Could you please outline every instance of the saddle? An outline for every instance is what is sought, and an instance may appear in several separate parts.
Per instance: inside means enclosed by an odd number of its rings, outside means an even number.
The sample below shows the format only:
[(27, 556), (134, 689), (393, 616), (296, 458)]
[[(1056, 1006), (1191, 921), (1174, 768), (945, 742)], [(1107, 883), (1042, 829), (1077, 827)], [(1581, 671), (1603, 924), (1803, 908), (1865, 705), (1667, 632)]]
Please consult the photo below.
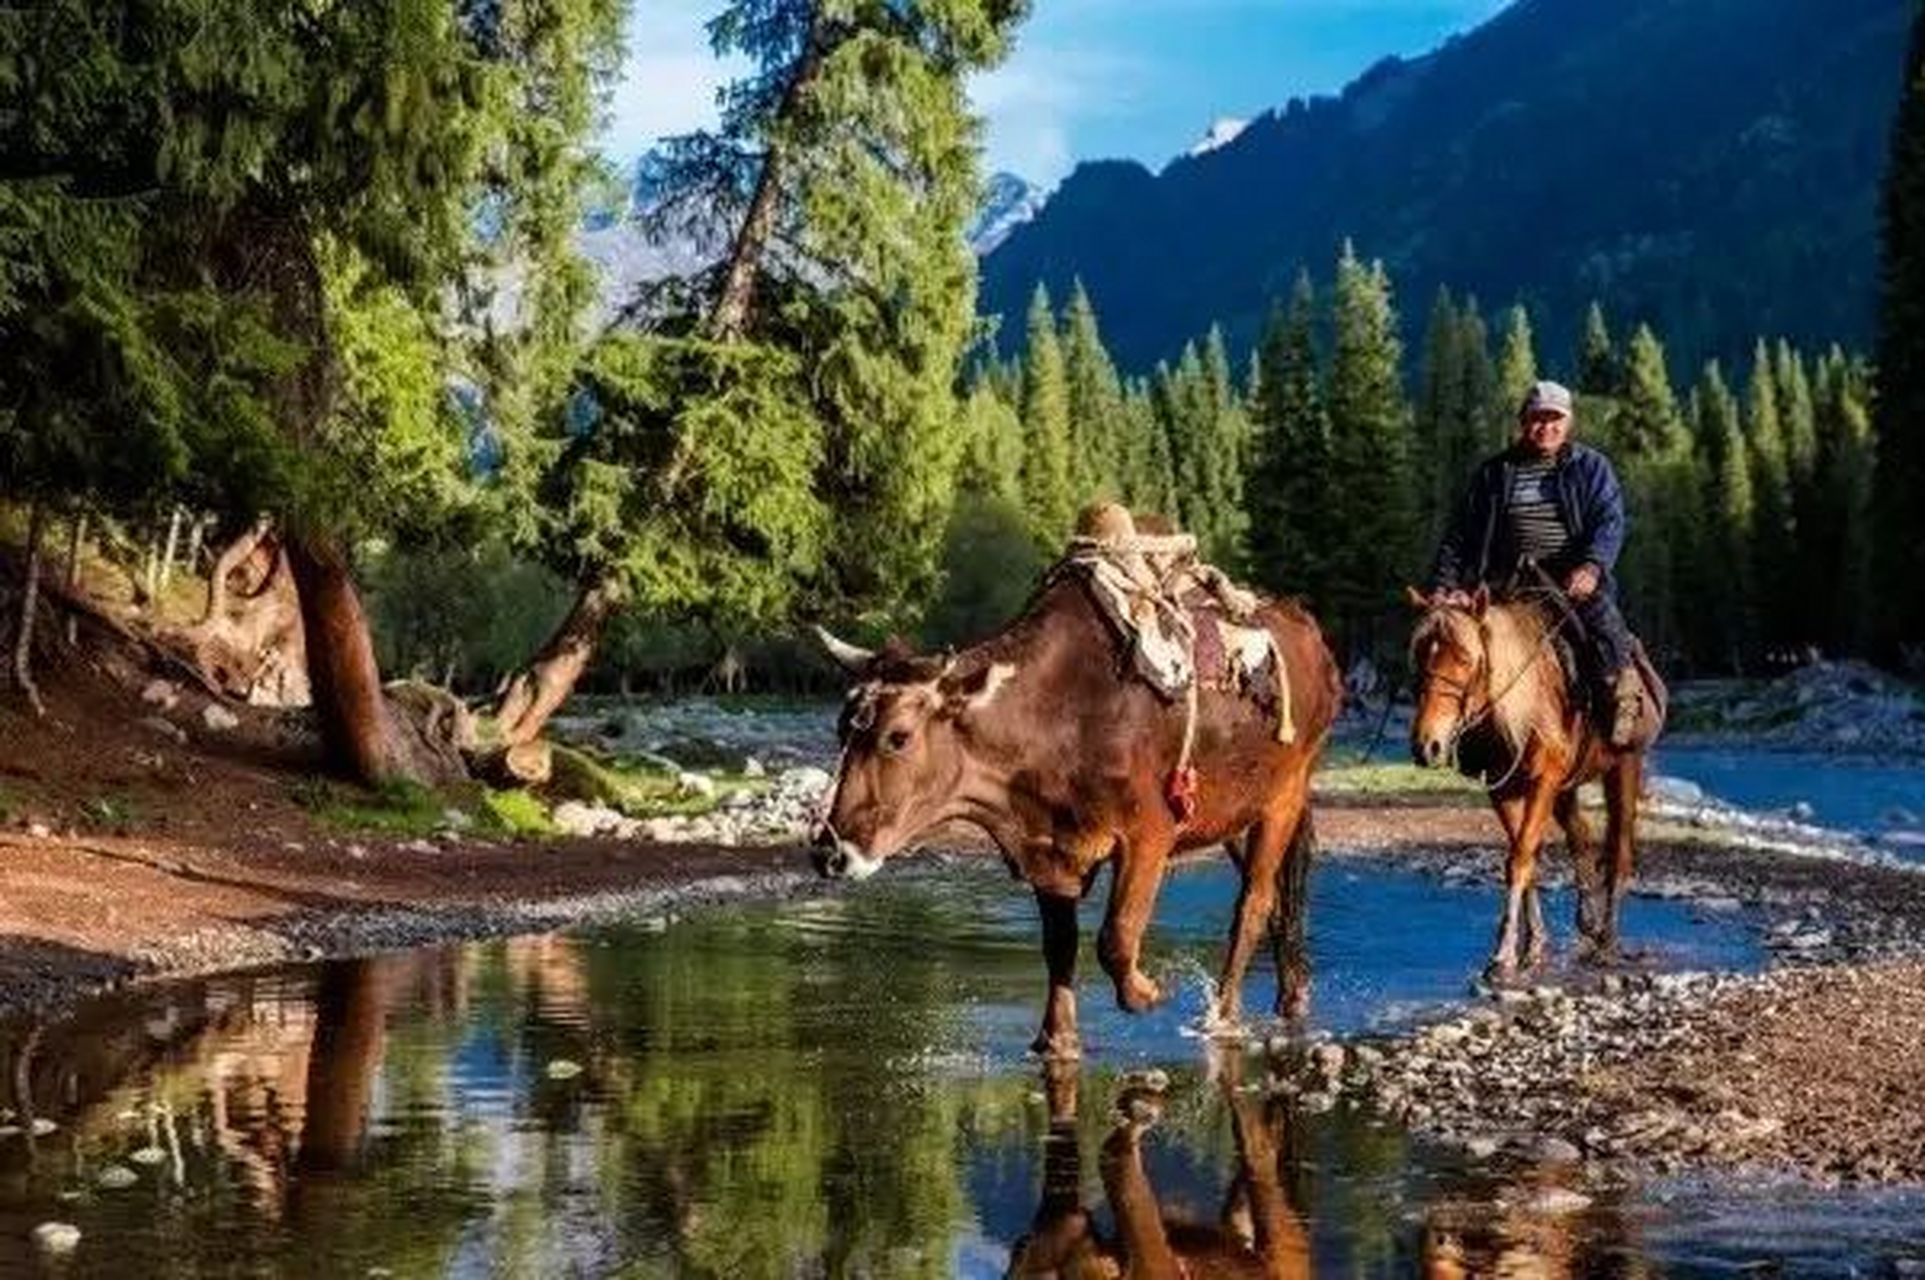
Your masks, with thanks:
[[(1566, 619), (1556, 607), (1540, 602), (1537, 606), (1549, 625), (1563, 624), (1551, 635), (1550, 648), (1557, 658), (1567, 689), (1584, 691), (1591, 723), (1609, 728), (1614, 712), (1611, 700), (1596, 694), (1598, 685), (1592, 662), (1580, 642), (1583, 637), (1574, 618)], [(1642, 750), (1648, 748), (1662, 732), (1668, 711), (1668, 690), (1653, 664), (1641, 639), (1632, 636), (1632, 668), (1637, 674), (1641, 687), (1641, 706), (1636, 728), (1626, 749)]]
[(1295, 732), (1284, 660), (1270, 631), (1257, 619), (1262, 600), (1198, 558), (1195, 538), (1182, 533), (1141, 533), (1132, 514), (1116, 504), (1102, 504), (1086, 510), (1064, 556), (1049, 576), (1076, 572), (1115, 633), (1135, 672), (1168, 701), (1189, 697), (1198, 688), (1250, 695), (1277, 716), (1279, 741), (1294, 742)]

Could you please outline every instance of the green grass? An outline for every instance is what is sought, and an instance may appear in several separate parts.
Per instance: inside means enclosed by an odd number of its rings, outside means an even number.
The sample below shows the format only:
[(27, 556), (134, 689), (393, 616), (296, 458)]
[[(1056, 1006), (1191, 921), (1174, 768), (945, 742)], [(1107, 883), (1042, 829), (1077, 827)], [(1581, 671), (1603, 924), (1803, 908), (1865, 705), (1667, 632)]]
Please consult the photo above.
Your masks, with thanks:
[(140, 814), (138, 803), (127, 797), (120, 795), (102, 795), (89, 798), (81, 803), (80, 808), (84, 820), (92, 828), (124, 834), (138, 821)]
[(373, 790), (338, 786), (320, 778), (303, 778), (290, 789), (295, 803), (325, 824), (346, 830), (394, 836), (423, 836), (445, 825), (446, 800), (430, 789), (411, 782), (394, 780)]
[(1481, 793), (1482, 787), (1474, 780), (1451, 770), (1421, 768), (1413, 764), (1378, 760), (1368, 764), (1354, 762), (1354, 753), (1343, 753), (1351, 759), (1335, 759), (1317, 771), (1314, 783), (1323, 792), (1368, 795), (1420, 794), (1464, 794)]
[(704, 773), (715, 785), (714, 796), (692, 795), (681, 790), (677, 774), (634, 758), (606, 757), (580, 748), (557, 745), (553, 749), (553, 778), (547, 789), (552, 796), (605, 804), (631, 817), (698, 816), (713, 812), (729, 796), (740, 793), (760, 793), (771, 785), (768, 779), (724, 773)]
[(536, 837), (553, 835), (558, 832), (546, 808), (539, 799), (526, 790), (496, 790), (488, 789), (483, 797), (481, 825), (509, 835), (521, 837)]

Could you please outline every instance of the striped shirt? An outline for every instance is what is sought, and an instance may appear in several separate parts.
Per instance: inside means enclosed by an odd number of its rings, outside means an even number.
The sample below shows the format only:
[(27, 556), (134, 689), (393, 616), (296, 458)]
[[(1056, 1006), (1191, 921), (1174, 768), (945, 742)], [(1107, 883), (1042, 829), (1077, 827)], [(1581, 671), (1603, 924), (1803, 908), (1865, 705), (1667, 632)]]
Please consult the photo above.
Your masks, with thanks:
[(1550, 458), (1517, 463), (1513, 469), (1510, 494), (1506, 508), (1507, 530), (1510, 544), (1519, 560), (1526, 558), (1542, 563), (1554, 561), (1566, 548), (1571, 538), (1557, 500), (1554, 477), (1555, 463)]

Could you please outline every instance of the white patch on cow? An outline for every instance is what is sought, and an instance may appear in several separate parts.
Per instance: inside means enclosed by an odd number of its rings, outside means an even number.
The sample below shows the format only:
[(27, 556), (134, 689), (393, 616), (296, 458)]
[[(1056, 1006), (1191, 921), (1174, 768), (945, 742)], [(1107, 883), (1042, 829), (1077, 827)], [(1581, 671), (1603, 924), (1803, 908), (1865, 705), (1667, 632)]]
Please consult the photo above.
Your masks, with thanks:
[(1003, 687), (1017, 675), (1017, 668), (1013, 664), (996, 663), (991, 665), (985, 677), (983, 687), (967, 701), (967, 708), (972, 711), (979, 711), (987, 707), (995, 698)]
[(838, 842), (839, 851), (846, 860), (839, 874), (853, 881), (863, 881), (875, 874), (883, 866), (883, 859), (870, 857), (851, 842), (844, 840)]

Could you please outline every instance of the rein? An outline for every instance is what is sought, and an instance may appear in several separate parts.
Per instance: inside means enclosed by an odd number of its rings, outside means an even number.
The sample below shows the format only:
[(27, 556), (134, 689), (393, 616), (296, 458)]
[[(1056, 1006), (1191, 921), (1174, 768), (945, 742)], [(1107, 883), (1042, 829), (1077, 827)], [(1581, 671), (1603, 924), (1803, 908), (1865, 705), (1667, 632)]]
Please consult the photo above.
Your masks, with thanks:
[[(1449, 743), (1449, 759), (1453, 767), (1458, 767), (1458, 747), (1464, 737), (1494, 717), (1501, 703), (1548, 652), (1558, 633), (1576, 616), (1565, 604), (1558, 619), (1545, 629), (1531, 653), (1495, 693), (1489, 694), (1475, 713), (1465, 714), (1471, 694), (1481, 679), (1487, 689), (1492, 684), (1489, 663), (1489, 630), (1480, 618), (1478, 625), (1482, 648), (1472, 675), (1463, 682), (1455, 681), (1429, 671), (1425, 671), (1425, 686), (1434, 681), (1444, 686), (1446, 695), (1456, 699), (1459, 712), (1458, 722), (1452, 731)], [(1487, 791), (1494, 792), (1507, 785), (1521, 767), (1525, 753), (1521, 745), (1514, 753), (1510, 765), (1495, 783), (1485, 777), (1484, 782)], [(1558, 595), (1562, 593), (1542, 588), (1537, 594)]]

